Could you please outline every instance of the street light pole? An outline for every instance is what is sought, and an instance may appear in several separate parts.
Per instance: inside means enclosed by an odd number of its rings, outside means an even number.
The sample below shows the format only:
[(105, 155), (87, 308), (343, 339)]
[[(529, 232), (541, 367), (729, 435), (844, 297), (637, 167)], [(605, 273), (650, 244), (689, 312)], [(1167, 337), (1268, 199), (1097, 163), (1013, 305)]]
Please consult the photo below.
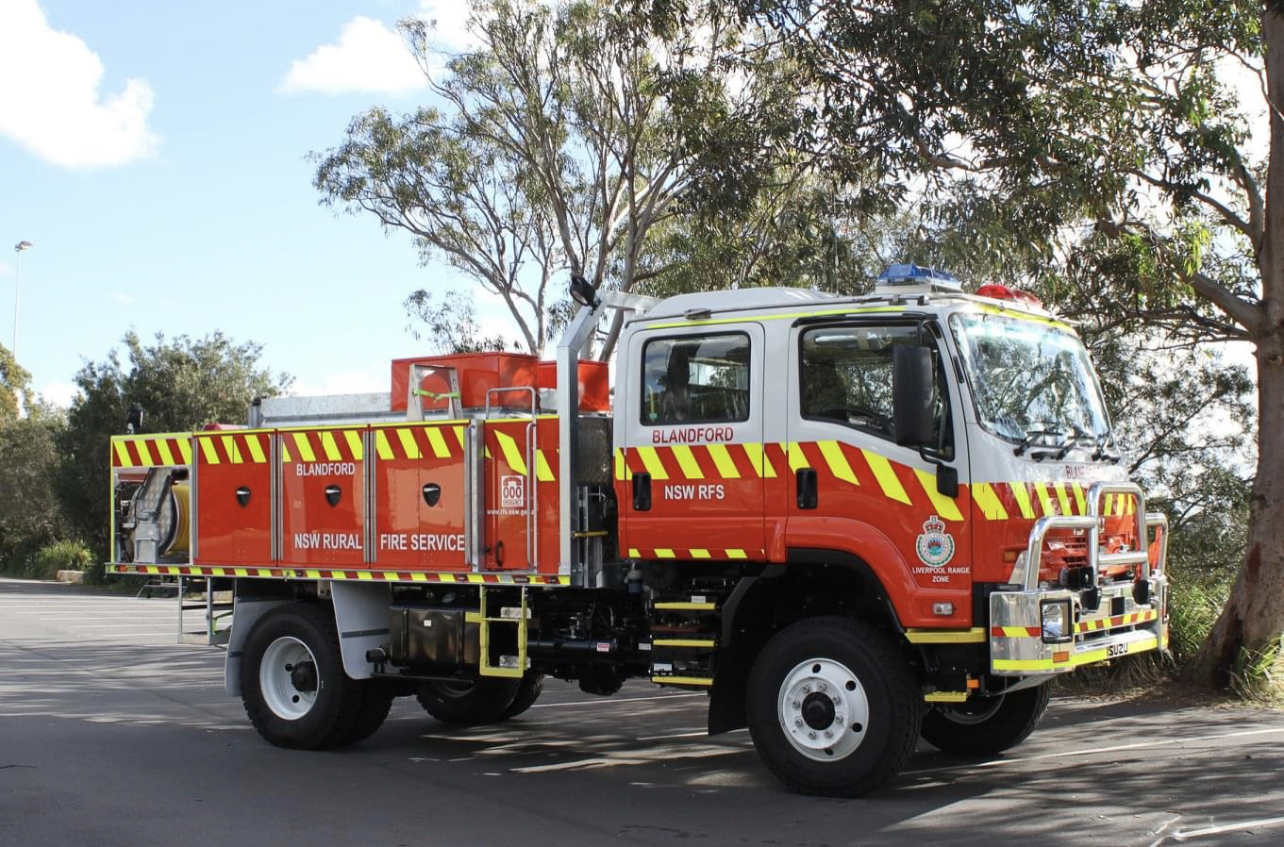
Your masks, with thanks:
[(18, 331), (19, 309), (20, 279), (21, 253), (35, 246), (30, 242), (23, 239), (15, 245), (14, 249), (17, 254), (15, 272), (15, 294), (14, 317), (13, 340), (11, 352), (16, 364), (18, 352)]

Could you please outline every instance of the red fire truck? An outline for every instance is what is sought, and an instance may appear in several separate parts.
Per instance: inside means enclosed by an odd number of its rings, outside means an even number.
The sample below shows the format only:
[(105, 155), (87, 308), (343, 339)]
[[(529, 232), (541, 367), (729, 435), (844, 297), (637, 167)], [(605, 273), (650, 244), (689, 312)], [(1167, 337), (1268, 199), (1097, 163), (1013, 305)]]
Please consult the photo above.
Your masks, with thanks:
[[(946, 752), (992, 754), (1023, 741), (1046, 709), (1051, 678), (1085, 665), (1167, 647), (1166, 523), (1126, 474), (1090, 360), (1072, 328), (1023, 293), (993, 285), (967, 295), (948, 274), (910, 265), (891, 268), (868, 297), (842, 298), (800, 289), (731, 290), (652, 299), (571, 286), (580, 309), (560, 342), (555, 363), (508, 353), (433, 356), (392, 362), (390, 395), (258, 400), (246, 426), (176, 434), (130, 434), (112, 440), (113, 573), (202, 577), (235, 596), (225, 680), (264, 739), (279, 746), (317, 750), (358, 742), (380, 727), (395, 696), (412, 695), (443, 723), (474, 724), (511, 719), (535, 702), (546, 676), (576, 681), (585, 692), (610, 696), (629, 678), (708, 692), (710, 734), (747, 726), (767, 767), (794, 790), (847, 797), (894, 779), (922, 738)], [(604, 318), (623, 312), (612, 392), (607, 364), (580, 360)]]

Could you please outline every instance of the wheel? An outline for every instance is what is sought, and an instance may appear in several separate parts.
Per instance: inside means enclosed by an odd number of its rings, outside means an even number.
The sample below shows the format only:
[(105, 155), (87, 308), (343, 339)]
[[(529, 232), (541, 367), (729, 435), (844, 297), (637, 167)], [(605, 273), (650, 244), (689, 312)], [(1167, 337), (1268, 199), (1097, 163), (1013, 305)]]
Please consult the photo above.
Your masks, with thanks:
[(506, 720), (522, 714), (534, 704), (542, 693), (544, 682), (544, 674), (526, 673), (520, 681), (514, 699), (500, 715), (499, 720)]
[(923, 739), (944, 752), (960, 755), (993, 755), (1018, 745), (1030, 735), (1047, 708), (1050, 698), (1050, 685), (1045, 684), (1000, 695), (996, 697), (974, 698), (959, 704), (939, 704), (924, 717), (921, 731)]
[(344, 673), (332, 611), (326, 606), (299, 603), (273, 609), (255, 626), (246, 643), (241, 666), (242, 701), (253, 726), (265, 740), (277, 746), (298, 749), (317, 749), (345, 743), (362, 709), (363, 689)]
[(396, 695), (396, 687), (382, 679), (360, 681), (356, 683), (361, 692), (361, 703), (357, 710), (354, 720), (349, 729), (334, 741), (335, 746), (354, 744), (366, 739), (375, 733), (387, 718)]
[(485, 678), (474, 680), (425, 682), (418, 690), (416, 696), (422, 707), (432, 716), (444, 723), (463, 726), (492, 723), (502, 720), (507, 709), (513, 704), (522, 680), (503, 678)]
[(921, 694), (908, 662), (890, 638), (862, 621), (825, 616), (796, 623), (771, 638), (755, 661), (749, 677), (746, 704), (750, 734), (762, 759), (775, 776), (792, 789), (805, 794), (850, 797), (866, 793), (894, 778), (914, 753), (922, 714)]

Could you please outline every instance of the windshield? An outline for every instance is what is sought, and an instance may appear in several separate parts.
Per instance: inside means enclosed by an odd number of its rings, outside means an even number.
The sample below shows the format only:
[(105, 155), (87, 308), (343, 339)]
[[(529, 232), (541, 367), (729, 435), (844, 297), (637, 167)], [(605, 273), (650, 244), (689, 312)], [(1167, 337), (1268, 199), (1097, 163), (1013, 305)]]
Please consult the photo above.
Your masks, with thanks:
[(1103, 445), (1109, 437), (1109, 422), (1087, 353), (1080, 340), (1070, 332), (1042, 323), (990, 314), (957, 314), (951, 317), (951, 326), (966, 367), (981, 425), (998, 435), (1015, 441), (1064, 443), (1077, 438), (1089, 438)]

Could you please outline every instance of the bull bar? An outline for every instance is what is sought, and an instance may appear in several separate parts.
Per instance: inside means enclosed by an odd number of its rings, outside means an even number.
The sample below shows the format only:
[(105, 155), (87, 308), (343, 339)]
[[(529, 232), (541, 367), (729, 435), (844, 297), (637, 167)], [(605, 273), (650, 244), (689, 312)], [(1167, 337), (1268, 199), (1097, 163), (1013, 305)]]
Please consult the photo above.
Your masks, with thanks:
[[(1125, 482), (1101, 482), (1089, 487), (1086, 515), (1052, 515), (1038, 519), (1031, 529), (1020, 580), (1013, 589), (997, 590), (990, 595), (990, 660), (992, 673), (999, 676), (1031, 676), (1069, 672), (1078, 667), (1127, 655), (1167, 647), (1166, 599), (1168, 584), (1166, 567), (1168, 524), (1164, 513), (1145, 513), (1145, 495), (1137, 484)], [(1086, 532), (1088, 566), (1097, 603), (1093, 608), (1084, 603), (1086, 592), (1058, 586), (1041, 588), (1039, 582), (1043, 547), (1047, 532), (1058, 529)], [(1102, 499), (1110, 494), (1136, 497), (1137, 549), (1113, 553), (1101, 552), (1100, 541), (1104, 517), (1100, 511)], [(1100, 569), (1122, 565), (1141, 565), (1141, 578), (1136, 582), (1101, 585)], [(1064, 608), (1060, 633), (1054, 626), (1051, 639), (1044, 623), (1044, 609), (1051, 606)], [(1159, 547), (1154, 569), (1150, 566), (1149, 543), (1151, 529), (1156, 530)], [(1136, 587), (1144, 582), (1148, 590), (1137, 592)]]

